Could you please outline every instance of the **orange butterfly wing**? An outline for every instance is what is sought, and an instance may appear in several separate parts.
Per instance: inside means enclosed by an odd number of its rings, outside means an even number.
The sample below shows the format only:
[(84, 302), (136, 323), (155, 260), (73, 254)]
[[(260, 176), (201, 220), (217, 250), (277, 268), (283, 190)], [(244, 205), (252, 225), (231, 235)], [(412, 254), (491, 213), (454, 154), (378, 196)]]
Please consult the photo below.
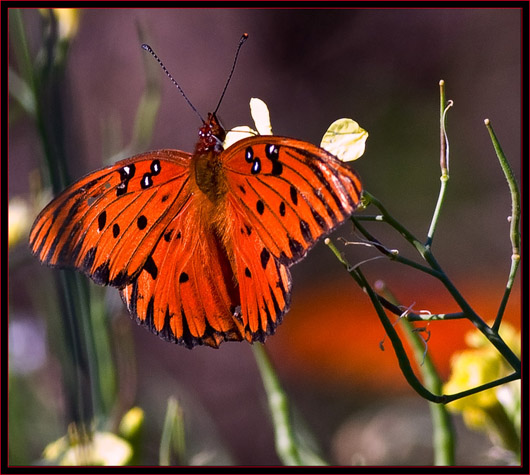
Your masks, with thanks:
[(121, 290), (121, 294), (131, 314), (136, 317), (137, 321), (165, 340), (182, 344), (189, 348), (201, 344), (218, 347), (221, 342), (227, 340), (241, 340), (243, 328), (234, 317), (239, 296), (228, 259), (207, 218), (207, 204), (200, 201), (205, 198), (194, 192), (179, 215), (174, 218), (152, 253), (152, 267), (145, 267), (136, 280)]
[(233, 316), (239, 299), (229, 262), (208, 220), (209, 203), (196, 189), (194, 179), (190, 174), (191, 154), (173, 150), (160, 150), (143, 154), (118, 162), (112, 166), (92, 173), (70, 186), (49, 204), (36, 219), (30, 234), (30, 247), (40, 260), (51, 266), (76, 268), (92, 278), (97, 284), (117, 286), (131, 314), (137, 321), (165, 339), (183, 344), (189, 348), (202, 343), (217, 347), (223, 340), (241, 340), (242, 325)]
[(291, 281), (288, 267), (302, 259), (319, 238), (329, 233), (352, 214), (359, 204), (362, 187), (358, 176), (332, 155), (320, 148), (303, 141), (277, 136), (259, 136), (237, 142), (224, 152), (221, 157), (229, 190), (226, 199), (227, 227), (229, 236), (227, 250), (234, 263), (234, 272), (240, 287), (242, 321), (255, 339), (264, 339), (265, 335), (272, 333), (289, 307), (290, 301)]
[(120, 287), (134, 279), (148, 262), (149, 257), (169, 223), (183, 208), (189, 198), (189, 162), (192, 155), (170, 150), (159, 151), (143, 154), (118, 162), (114, 165), (89, 174), (69, 187), (51, 202), (38, 216), (31, 230), (29, 240), (32, 251), (45, 263), (51, 266), (76, 268), (92, 278), (96, 283)]
[(68, 188), (47, 206), (37, 218), (29, 236), (33, 253), (50, 266), (77, 268), (99, 284), (117, 286), (131, 314), (137, 321), (162, 338), (191, 348), (201, 343), (216, 347), (224, 340), (263, 340), (275, 330), (290, 305), (291, 281), (288, 267), (304, 257), (318, 239), (329, 232), (353, 213), (360, 200), (361, 186), (358, 176), (327, 152), (306, 142), (275, 136), (255, 137), (239, 141), (223, 152), (210, 145), (208, 131), (218, 124), (213, 115), (194, 155), (174, 150), (161, 150), (136, 156), (86, 176)]

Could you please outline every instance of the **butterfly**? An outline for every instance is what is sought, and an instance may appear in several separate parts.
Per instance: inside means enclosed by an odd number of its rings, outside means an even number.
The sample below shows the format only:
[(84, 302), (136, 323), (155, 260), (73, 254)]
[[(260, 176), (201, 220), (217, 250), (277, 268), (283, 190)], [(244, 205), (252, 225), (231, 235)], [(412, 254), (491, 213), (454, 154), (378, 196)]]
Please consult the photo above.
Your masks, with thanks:
[(351, 215), (359, 205), (362, 187), (358, 176), (329, 152), (307, 142), (282, 136), (258, 135), (242, 139), (223, 149), (226, 133), (214, 113), (209, 113), (199, 130), (199, 138), (193, 153), (167, 149), (140, 154), (89, 174), (71, 185), (48, 204), (35, 220), (29, 238), (31, 251), (44, 263), (53, 267), (77, 269), (98, 284), (117, 287), (133, 319), (165, 340), (187, 346), (206, 345), (217, 348), (223, 341), (261, 341), (274, 332), (290, 306), (292, 282), (289, 267), (301, 260), (320, 238), (328, 234)]

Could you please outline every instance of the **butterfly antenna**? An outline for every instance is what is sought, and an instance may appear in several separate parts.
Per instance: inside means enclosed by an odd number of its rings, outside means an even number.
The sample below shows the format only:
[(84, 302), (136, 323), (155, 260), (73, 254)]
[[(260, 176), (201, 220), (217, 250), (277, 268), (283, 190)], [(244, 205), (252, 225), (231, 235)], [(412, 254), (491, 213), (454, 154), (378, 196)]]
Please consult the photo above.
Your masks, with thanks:
[(215, 107), (214, 115), (216, 114), (219, 108), (231, 79), (232, 76), (234, 72), (240, 50), (243, 44), (247, 39), (249, 35), (247, 34), (249, 33), (244, 33), (241, 37), (239, 41), (234, 59), (234, 60), (230, 73), (223, 90), (216, 108)]
[(199, 117), (202, 122), (205, 122), (201, 115), (188, 98), (180, 86), (173, 77), (167, 69), (156, 53), (154, 51), (148, 44), (142, 44), (141, 47), (145, 50), (149, 52), (157, 61), (161, 67), (168, 77), (172, 82), (178, 89), (188, 104), (192, 109)]

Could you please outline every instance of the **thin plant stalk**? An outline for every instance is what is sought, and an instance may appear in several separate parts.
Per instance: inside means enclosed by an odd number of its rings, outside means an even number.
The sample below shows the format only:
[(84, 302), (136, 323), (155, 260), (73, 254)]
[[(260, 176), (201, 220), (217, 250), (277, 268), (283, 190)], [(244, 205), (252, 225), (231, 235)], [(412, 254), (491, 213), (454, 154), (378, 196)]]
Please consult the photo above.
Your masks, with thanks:
[(372, 288), (358, 267), (351, 266), (330, 239), (326, 239), (325, 242), (338, 259), (348, 271), (352, 277), (369, 297), (391, 343), (396, 354), (401, 371), (409, 384), (419, 395), (432, 402), (445, 404), (453, 401), (506, 383), (515, 380), (520, 379), (520, 370), (509, 375), (488, 383), (453, 394), (447, 395), (440, 395), (434, 394), (425, 387), (422, 384), (415, 374), (399, 336), (393, 325), (388, 318), (380, 301), (380, 297)]
[(182, 408), (175, 398), (171, 397), (168, 400), (159, 450), (159, 466), (168, 466), (172, 465), (171, 458), (172, 449), (173, 447), (179, 464), (183, 465), (187, 464), (186, 457), (185, 428)]
[(439, 84), (440, 86), (440, 162), (441, 174), (440, 181), (441, 181), (438, 199), (428, 232), (425, 246), (428, 250), (431, 248), (433, 239), (447, 191), (447, 186), (449, 179), (449, 143), (447, 135), (445, 122), (447, 111), (453, 105), (453, 101), (449, 101), (446, 106), (445, 97), (445, 83), (442, 79)]
[[(445, 405), (439, 404), (428, 401), (433, 428), (433, 433), (434, 465), (441, 466), (450, 466), (455, 464), (455, 434), (450, 415)], [(425, 387), (433, 394), (442, 394), (443, 382), (430, 356), (427, 351), (427, 339), (420, 337), (420, 331), (426, 330), (414, 327), (408, 318), (400, 318), (400, 322), (405, 330), (405, 334), (413, 351), (415, 359), (420, 370)], [(384, 293), (387, 297), (394, 305), (399, 306), (396, 298), (382, 282), (377, 282), (376, 287), (379, 293)], [(402, 313), (403, 317), (408, 317), (408, 312)]]
[(510, 223), (510, 239), (512, 246), (511, 266), (508, 279), (503, 297), (501, 301), (495, 321), (492, 327), (493, 331), (498, 331), (503, 317), (507, 302), (509, 298), (514, 283), (520, 260), (520, 233), (519, 229), (521, 209), (520, 202), (520, 194), (514, 174), (491, 125), (489, 119), (485, 119), (485, 124), (489, 133), (498, 159), (509, 186), (512, 206), (512, 211), (509, 219)]
[[(61, 80), (61, 69), (55, 65), (53, 56), (54, 50), (53, 45), (57, 40), (57, 26), (52, 15), (49, 35), (43, 39), (44, 62), (40, 64), (32, 63), (20, 10), (13, 10), (9, 15), (13, 17), (12, 43), (17, 44), (16, 55), (22, 72), (22, 76), (32, 94), (35, 107), (34, 117), (44, 153), (45, 163), (43, 170), (50, 179), (54, 193), (58, 193), (67, 183), (67, 172), (62, 131), (62, 104), (59, 84)], [(88, 291), (86, 282), (81, 282), (80, 276), (60, 271), (57, 277), (57, 284), (61, 313), (65, 352), (70, 357), (61, 361), (66, 399), (69, 403), (67, 411), (71, 420), (80, 425), (80, 431), (89, 430), (94, 412), (94, 400), (99, 400), (91, 372), (92, 366), (86, 352), (91, 343), (89, 324), (83, 320), (87, 317), (87, 312), (83, 310), (88, 308)]]
[(504, 357), (516, 372), (520, 373), (521, 367), (520, 359), (517, 356), (506, 344), (497, 332), (493, 330), (486, 323), (472, 308), (445, 273), (440, 265), (435, 258), (431, 250), (427, 248), (401, 224), (391, 216), (379, 201), (372, 195), (364, 190), (363, 199), (367, 202), (374, 204), (382, 213), (382, 221), (388, 223), (395, 229), (413, 246), (414, 246), (424, 260), (428, 263), (430, 268), (435, 272), (430, 274), (437, 278), (445, 287), (470, 321), (482, 332)]
[(278, 378), (268, 357), (262, 344), (254, 344), (252, 347), (254, 354), (266, 392), (270, 411), (274, 428), (276, 452), (285, 465), (303, 465), (300, 449), (296, 440), (291, 418), (289, 411), (289, 405), (287, 396), (282, 388)]
[[(468, 303), (445, 273), (435, 258), (431, 250), (432, 241), (445, 195), (447, 181), (449, 177), (449, 148), (445, 125), (445, 115), (452, 102), (445, 106), (445, 83), (440, 80), (440, 135), (441, 141), (440, 164), (442, 175), (442, 183), (437, 204), (433, 215), (425, 246), (390, 214), (377, 199), (366, 191), (363, 192), (363, 202), (366, 206), (374, 204), (382, 214), (366, 219), (377, 222), (385, 222), (394, 228), (413, 246), (429, 266), (422, 265), (400, 256), (398, 250), (389, 250), (365, 229), (360, 223), (361, 219), (351, 217), (358, 229), (372, 245), (384, 255), (391, 259), (431, 275), (441, 282), (463, 311), (452, 315), (452, 318), (466, 318), (477, 327), (515, 370), (512, 374), (488, 383), (451, 395), (435, 395), (441, 391), (441, 384), (431, 379), (431, 383), (424, 387), (414, 373), (400, 339), (385, 312), (384, 307), (395, 313), (398, 308), (371, 288), (358, 266), (352, 267), (328, 238), (325, 242), (361, 288), (368, 294), (392, 344), (402, 371), (409, 384), (421, 395), (430, 401), (445, 403), (521, 378), (521, 365), (520, 360), (499, 335), (498, 331), (506, 303), (512, 287), (519, 260), (519, 230), (520, 200), (515, 178), (488, 120), (486, 123), (501, 165), (509, 183), (512, 200), (512, 211), (510, 237), (512, 242), (512, 265), (505, 293), (494, 325), (490, 328)], [(435, 316), (439, 319), (446, 319), (444, 314)], [(421, 319), (421, 315), (415, 314), (414, 319)], [(429, 314), (426, 319), (433, 318)]]

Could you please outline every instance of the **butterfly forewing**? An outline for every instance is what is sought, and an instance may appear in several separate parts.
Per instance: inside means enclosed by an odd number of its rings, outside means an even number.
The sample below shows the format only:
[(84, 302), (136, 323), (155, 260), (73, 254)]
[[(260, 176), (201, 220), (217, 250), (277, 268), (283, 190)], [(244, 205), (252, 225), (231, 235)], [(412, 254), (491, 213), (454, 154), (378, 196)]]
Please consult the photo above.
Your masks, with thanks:
[(229, 190), (226, 199), (227, 226), (234, 249), (235, 272), (241, 289), (241, 305), (243, 322), (251, 331), (256, 339), (273, 332), (289, 308), (290, 301), (291, 281), (288, 267), (304, 257), (309, 249), (323, 236), (327, 234), (353, 213), (360, 201), (361, 185), (357, 175), (333, 156), (324, 150), (305, 142), (277, 136), (259, 136), (237, 142), (225, 151), (221, 157)]
[(80, 180), (68, 188), (45, 208), (37, 218), (30, 233), (30, 248), (44, 262), (52, 266), (77, 268), (101, 284), (109, 284), (119, 287), (129, 282), (141, 269), (169, 223), (184, 205), (188, 194), (189, 168), (190, 155), (178, 151), (160, 150), (118, 162), (113, 166), (95, 172)]
[(284, 263), (290, 265), (303, 257), (319, 238), (328, 233), (353, 213), (360, 201), (361, 183), (357, 175), (328, 152), (306, 142), (275, 136), (259, 136), (237, 142), (224, 152), (223, 161), (230, 190), (228, 200), (239, 211), (238, 215), (244, 217), (244, 224), (257, 231), (265, 248)]

